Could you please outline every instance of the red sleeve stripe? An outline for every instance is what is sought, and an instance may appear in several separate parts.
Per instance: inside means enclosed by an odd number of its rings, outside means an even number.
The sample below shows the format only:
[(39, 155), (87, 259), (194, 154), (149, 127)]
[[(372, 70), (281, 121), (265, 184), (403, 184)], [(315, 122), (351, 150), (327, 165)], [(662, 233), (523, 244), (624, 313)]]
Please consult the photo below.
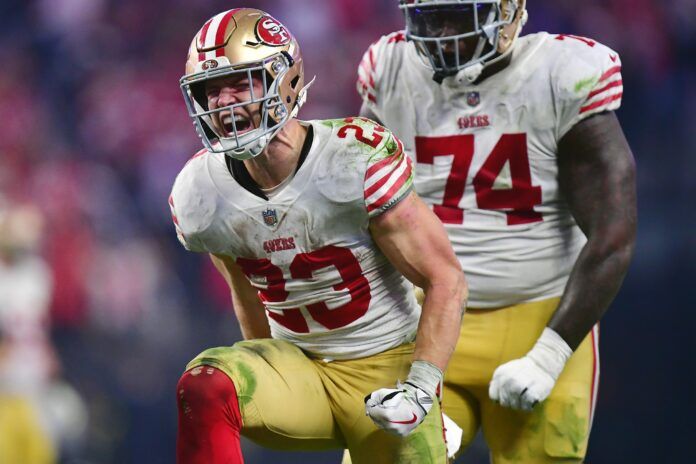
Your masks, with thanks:
[(402, 142), (398, 139), (394, 138), (397, 142), (397, 149), (392, 155), (385, 158), (369, 166), (367, 170), (365, 176), (366, 181), (373, 176), (377, 172), (383, 168), (396, 160), (401, 158), (403, 154), (403, 146)]
[(598, 82), (602, 82), (604, 81), (613, 75), (617, 73), (620, 73), (621, 69), (621, 66), (616, 66), (609, 69), (599, 78)]
[(390, 35), (388, 40), (387, 43), (396, 43), (401, 42), (406, 40), (405, 33), (404, 31), (398, 31), (391, 34)]
[(376, 99), (375, 92), (374, 88), (372, 87), (363, 80), (362, 76), (359, 75), (356, 85), (358, 92), (363, 98), (367, 98), (370, 102), (376, 103)]
[(390, 179), (394, 179), (398, 174), (398, 178), (393, 181), (388, 183), (381, 189), (377, 193), (384, 191), (386, 186), (386, 192), (376, 200), (372, 201), (367, 200), (367, 209), (368, 213), (382, 207), (390, 202), (394, 197), (407, 183), (411, 179), (412, 173), (412, 164), (409, 157), (405, 157), (405, 162), (401, 164), (400, 169), (394, 172)]
[(171, 215), (173, 221), (177, 228), (178, 230), (179, 222), (178, 224), (178, 219), (175, 213), (174, 204), (172, 195), (170, 195), (168, 201), (170, 207)]
[(374, 60), (373, 47), (372, 45), (363, 56), (358, 69), (358, 90), (361, 95), (373, 102), (376, 102), (375, 90), (374, 69), (375, 65)]
[(585, 106), (580, 109), (579, 114), (581, 114), (609, 104), (617, 100), (621, 99), (622, 95), (622, 91), (620, 93), (610, 96)]
[[(384, 178), (389, 176), (389, 173), (394, 172), (403, 160), (404, 157), (402, 153), (401, 155), (391, 156), (380, 161), (369, 168), (365, 175), (365, 197), (367, 197), (374, 192), (373, 187), (383, 181)], [(371, 173), (370, 171), (373, 167), (378, 169)]]
[(401, 157), (393, 159), (390, 156), (391, 163), (384, 166), (384, 169), (380, 170), (381, 172), (369, 178), (366, 178), (364, 195), (365, 199), (369, 197), (382, 187), (390, 178), (390, 174), (398, 169), (403, 161), (403, 154)]
[(374, 176), (368, 179), (366, 178), (364, 196), (368, 204), (374, 200), (380, 198), (385, 192), (389, 190), (391, 185), (401, 174), (405, 169), (410, 171), (409, 158), (402, 156), (392, 161), (396, 161)]
[(375, 84), (373, 71), (374, 67), (367, 63), (367, 61), (363, 59), (360, 64), (360, 70), (359, 75), (364, 81), (364, 77), (367, 77), (369, 81), (370, 87), (374, 88)]
[(621, 86), (622, 86), (622, 80), (620, 79), (608, 83), (608, 84), (603, 87), (599, 89), (594, 90), (588, 94), (587, 101), (588, 101), (594, 96), (604, 92), (609, 89), (614, 87)]

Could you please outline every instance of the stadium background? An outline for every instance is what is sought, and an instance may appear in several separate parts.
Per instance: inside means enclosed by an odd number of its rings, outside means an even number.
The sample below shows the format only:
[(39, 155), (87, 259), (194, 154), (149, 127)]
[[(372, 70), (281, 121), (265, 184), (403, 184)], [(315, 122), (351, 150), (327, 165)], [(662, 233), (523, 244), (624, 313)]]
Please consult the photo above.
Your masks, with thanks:
[[(380, 35), (403, 27), (396, 0), (191, 1), (177, 0), (2, 0), (0, 14), (0, 194), (6, 203), (33, 202), (45, 215), (45, 234), (39, 253), (50, 266), (55, 282), (50, 312), (50, 334), (60, 358), (62, 376), (78, 390), (89, 412), (89, 425), (83, 437), (62, 452), (64, 463), (173, 463), (176, 422), (174, 386), (186, 362), (205, 347), (229, 344), (240, 338), (225, 287), (206, 258), (185, 252), (176, 240), (166, 201), (175, 175), (200, 144), (185, 111), (178, 84), (190, 40), (200, 25), (216, 12), (241, 5), (264, 8), (288, 26), (303, 46), (307, 76), (318, 75), (301, 116), (306, 119), (354, 115), (360, 103), (354, 91), (355, 70), (363, 50)], [(635, 257), (622, 290), (602, 324), (602, 372), (600, 394), (588, 462), (685, 462), (691, 438), (694, 404), (693, 281), (696, 276), (695, 150), (696, 136), (696, 0), (529, 0), (530, 20), (524, 32), (544, 30), (590, 36), (622, 54), (625, 101), (618, 113), (637, 160), (639, 193), (639, 233)], [(320, 463), (338, 462), (337, 453), (311, 455), (272, 453), (247, 444), (247, 462)], [(476, 448), (467, 463), (485, 462), (485, 449)]]

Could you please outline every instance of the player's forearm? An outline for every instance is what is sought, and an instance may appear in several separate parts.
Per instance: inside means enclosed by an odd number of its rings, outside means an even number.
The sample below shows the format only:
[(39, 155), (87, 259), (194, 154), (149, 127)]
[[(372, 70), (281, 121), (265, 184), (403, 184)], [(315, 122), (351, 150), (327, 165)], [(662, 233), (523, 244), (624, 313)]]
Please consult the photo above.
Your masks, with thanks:
[(633, 234), (627, 233), (625, 238), (618, 245), (608, 248), (602, 238), (590, 239), (583, 249), (578, 258), (568, 281), (562, 298), (558, 308), (547, 325), (554, 330), (564, 339), (571, 349), (575, 350), (590, 330), (601, 318), (615, 297), (627, 272), (633, 251), (634, 243)]
[(238, 315), (238, 320), (243, 337), (246, 340), (267, 338), (271, 338), (271, 332), (267, 321), (250, 320), (247, 318), (240, 318)]
[(449, 279), (438, 279), (424, 289), (426, 294), (421, 317), (417, 333), (414, 359), (430, 362), (444, 372), (450, 357), (456, 345), (459, 335), (462, 315), (465, 309), (468, 290), (463, 274), (457, 270)]
[[(233, 291), (232, 298), (234, 309), (242, 334), (245, 340), (267, 338), (271, 338), (271, 334), (269, 324), (263, 307), (260, 301), (245, 301), (243, 296)], [(255, 300), (259, 299), (254, 295)]]

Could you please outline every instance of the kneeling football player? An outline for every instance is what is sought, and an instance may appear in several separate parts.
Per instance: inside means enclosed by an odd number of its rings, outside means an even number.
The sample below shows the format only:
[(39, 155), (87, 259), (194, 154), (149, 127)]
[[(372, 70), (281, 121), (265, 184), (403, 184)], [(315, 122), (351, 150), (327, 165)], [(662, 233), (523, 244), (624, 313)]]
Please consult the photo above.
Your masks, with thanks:
[[(193, 39), (181, 86), (189, 111), (205, 147), (186, 164), (174, 183), (170, 203), (178, 237), (188, 250), (208, 253), (230, 287), (235, 311), (246, 341), (205, 351), (190, 362), (177, 387), (179, 414), (177, 457), (178, 463), (241, 463), (240, 434), (266, 447), (288, 450), (349, 449), (354, 464), (441, 463), (446, 459), (438, 397), (443, 372), (456, 343), (467, 291), (463, 274), (439, 220), (412, 191), (412, 165), (400, 141), (382, 126), (364, 118), (300, 121), (295, 118), (306, 96), (302, 58), (297, 41), (281, 23), (260, 10), (241, 8), (222, 12), (207, 21)], [(412, 283), (428, 292), (421, 312), (413, 296)]]

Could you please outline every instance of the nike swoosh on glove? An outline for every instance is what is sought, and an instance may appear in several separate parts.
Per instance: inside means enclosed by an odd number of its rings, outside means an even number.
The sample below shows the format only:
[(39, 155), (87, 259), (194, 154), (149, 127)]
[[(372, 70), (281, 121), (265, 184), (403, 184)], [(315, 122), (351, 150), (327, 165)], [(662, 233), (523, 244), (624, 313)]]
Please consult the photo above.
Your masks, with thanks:
[(572, 351), (565, 341), (552, 329), (546, 328), (534, 347), (524, 357), (507, 362), (498, 367), (495, 371), (489, 386), (489, 397), (502, 406), (520, 410), (531, 411), (535, 405), (545, 400), (550, 394)]
[(382, 388), (365, 397), (365, 405), (366, 413), (377, 426), (391, 433), (404, 437), (411, 433), (423, 420), (432, 407), (433, 399), (423, 390), (414, 384), (408, 383), (403, 384), (397, 383), (397, 389)]

